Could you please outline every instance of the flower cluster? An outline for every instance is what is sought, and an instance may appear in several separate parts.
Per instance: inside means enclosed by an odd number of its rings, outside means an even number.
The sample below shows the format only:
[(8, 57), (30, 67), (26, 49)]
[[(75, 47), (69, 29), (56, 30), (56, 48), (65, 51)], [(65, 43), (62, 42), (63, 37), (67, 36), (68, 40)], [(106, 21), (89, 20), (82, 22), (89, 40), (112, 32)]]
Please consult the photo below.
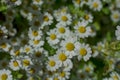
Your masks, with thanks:
[[(120, 0), (113, 0), (115, 1), (109, 0), (1, 0), (0, 5), (0, 15), (3, 15), (0, 18), (0, 76), (0, 80), (120, 80), (120, 25), (119, 27), (120, 19)], [(117, 25), (117, 31), (116, 27)]]

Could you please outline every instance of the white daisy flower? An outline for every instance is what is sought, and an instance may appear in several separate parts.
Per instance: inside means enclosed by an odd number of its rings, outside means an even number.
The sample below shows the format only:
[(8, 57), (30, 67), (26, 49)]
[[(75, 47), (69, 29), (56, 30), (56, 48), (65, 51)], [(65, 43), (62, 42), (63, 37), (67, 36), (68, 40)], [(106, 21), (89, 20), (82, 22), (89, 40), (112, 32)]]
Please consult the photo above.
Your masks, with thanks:
[(117, 72), (113, 72), (109, 75), (111, 76), (109, 80), (120, 80), (120, 76)]
[(11, 57), (12, 56), (19, 57), (21, 53), (20, 50), (21, 49), (13, 48), (10, 52)]
[(83, 18), (87, 23), (92, 23), (93, 21), (93, 17), (90, 13), (86, 13)]
[(7, 52), (10, 50), (11, 46), (8, 42), (7, 44), (7, 40), (5, 43), (5, 41), (1, 41), (0, 44), (0, 49), (1, 49)]
[(22, 4), (22, 1), (20, 0), (8, 0), (12, 3), (13, 3), (18, 6)]
[(66, 51), (61, 49), (56, 52), (58, 54), (55, 55), (59, 62), (59, 65), (62, 66), (66, 66), (66, 63), (67, 65), (70, 61), (69, 56), (68, 58), (69, 54), (64, 52)]
[(13, 80), (12, 75), (10, 70), (9, 70), (4, 69), (0, 70), (0, 80)]
[(29, 66), (33, 64), (33, 63), (30, 57), (26, 56), (25, 55), (21, 62), (22, 64), (22, 68), (26, 70)]
[(102, 4), (101, 0), (90, 0), (89, 3), (90, 8), (94, 10), (95, 11), (100, 11), (102, 8)]
[(59, 40), (58, 33), (57, 35), (56, 29), (57, 28), (53, 29), (48, 32), (47, 33), (48, 37), (46, 38), (48, 42), (51, 46), (58, 44)]
[(77, 51), (78, 60), (81, 60), (83, 58), (84, 61), (88, 61), (90, 58), (92, 53), (91, 49), (88, 44), (82, 43), (78, 43), (80, 42), (76, 43)]
[(30, 45), (26, 45), (20, 49), (21, 54), (22, 53), (24, 53), (28, 54), (33, 52), (33, 50), (31, 46)]
[(5, 26), (1, 26), (0, 24), (0, 39), (2, 37), (7, 38), (8, 31)]
[(44, 12), (43, 20), (42, 27), (49, 25), (51, 25), (53, 22), (53, 18), (51, 14), (47, 12), (45, 14)]
[(37, 28), (40, 27), (43, 21), (42, 22), (42, 17), (40, 16), (35, 16), (34, 14), (30, 14), (29, 16), (30, 20), (29, 24), (32, 26)]
[(13, 70), (15, 71), (20, 70), (21, 65), (21, 61), (19, 60), (11, 59), (11, 61), (9, 63), (9, 67)]
[(16, 28), (10, 28), (8, 33), (10, 37), (11, 36), (15, 36), (17, 33), (17, 32)]
[(111, 18), (113, 22), (117, 22), (120, 21), (120, 12), (118, 11), (112, 11)]
[(88, 37), (91, 33), (91, 29), (88, 25), (87, 27), (87, 23), (84, 21), (80, 22), (79, 22), (74, 26), (76, 35), (80, 38), (84, 38)]
[(39, 39), (32, 39), (34, 40), (29, 40), (29, 45), (30, 45), (35, 48), (39, 48), (44, 45), (44, 41)]
[(116, 29), (115, 33), (117, 40), (120, 40), (120, 26), (117, 26), (117, 31)]
[(56, 25), (57, 29), (57, 33), (59, 37), (65, 39), (63, 38), (67, 38), (65, 37), (70, 33), (69, 28), (60, 23), (59, 23)]
[(64, 12), (60, 13), (61, 14), (57, 17), (57, 21), (60, 23), (61, 23), (66, 26), (66, 25), (70, 25), (72, 21), (72, 16), (68, 13), (64, 13), (66, 12), (62, 13)]
[(94, 65), (91, 63), (87, 63), (89, 64), (85, 64), (83, 68), (84, 68), (85, 72), (89, 74), (89, 75), (94, 73)]
[(47, 65), (47, 69), (51, 71), (55, 71), (60, 67), (59, 64), (59, 63), (55, 57), (56, 56), (51, 56), (53, 57), (48, 57), (49, 61), (48, 59)]
[(79, 7), (83, 7), (84, 3), (84, 0), (73, 0), (71, 1), (75, 4), (73, 5), (78, 8)]
[(40, 39), (43, 33), (42, 32), (40, 29), (38, 30), (30, 28), (29, 27), (28, 35), (30, 39)]
[(77, 73), (78, 79), (81, 80), (87, 80), (88, 76), (85, 71), (84, 71), (80, 69), (77, 71)]
[(33, 4), (40, 5), (40, 7), (43, 3), (43, 0), (32, 0), (33, 2)]
[(69, 75), (70, 77), (70, 72), (68, 71), (64, 71), (64, 70), (60, 72), (59, 73), (58, 79), (61, 80), (65, 80), (70, 78)]
[(76, 48), (75, 44), (77, 39), (76, 39), (72, 37), (68, 37), (70, 38), (66, 38), (66, 40), (63, 40), (60, 44), (61, 48), (66, 51), (65, 52), (67, 55), (68, 53), (69, 58), (71, 58), (76, 55), (76, 51), (75, 53), (76, 49)]

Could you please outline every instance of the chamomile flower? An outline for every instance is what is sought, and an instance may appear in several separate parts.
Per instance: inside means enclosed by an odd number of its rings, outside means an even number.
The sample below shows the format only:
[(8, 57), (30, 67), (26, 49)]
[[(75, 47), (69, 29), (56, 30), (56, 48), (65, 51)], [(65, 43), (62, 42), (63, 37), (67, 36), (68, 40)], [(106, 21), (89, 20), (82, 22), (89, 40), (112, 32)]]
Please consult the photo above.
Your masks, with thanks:
[(100, 11), (102, 8), (102, 4), (101, 0), (90, 0), (89, 3), (90, 8), (94, 10), (95, 11)]
[(116, 29), (115, 33), (117, 40), (120, 40), (120, 26), (117, 26), (117, 31)]
[(69, 58), (73, 58), (71, 57), (76, 56), (76, 45), (75, 47), (76, 39), (75, 38), (69, 37), (70, 38), (66, 38), (66, 40), (63, 40), (60, 45), (63, 50), (65, 50), (65, 53), (68, 54)]
[(51, 25), (53, 22), (53, 18), (51, 14), (47, 12), (45, 14), (44, 12), (43, 20), (42, 27), (49, 25)]
[(72, 21), (72, 16), (68, 13), (63, 12), (61, 13), (60, 14), (57, 18), (57, 20), (60, 24), (61, 23), (66, 26), (66, 25), (70, 25)]
[(43, 3), (43, 0), (32, 0), (33, 2), (33, 4), (40, 5), (40, 7)]
[(92, 23), (93, 21), (93, 17), (90, 13), (86, 13), (83, 18), (87, 23)]
[(35, 16), (31, 14), (30, 21), (30, 25), (37, 28), (40, 27), (43, 21), (42, 20), (42, 16), (36, 16), (35, 18)]
[(59, 40), (59, 38), (57, 34), (56, 29), (53, 29), (48, 32), (47, 33), (48, 37), (46, 37), (47, 40), (50, 45), (53, 46), (57, 44), (58, 44)]
[(49, 71), (56, 71), (59, 67), (59, 63), (56, 59), (55, 56), (51, 56), (53, 57), (48, 57), (47, 68)]
[(33, 52), (33, 50), (31, 46), (30, 45), (26, 45), (20, 49), (20, 52), (28, 54)]
[(60, 23), (59, 23), (56, 25), (57, 29), (57, 33), (59, 37), (65, 39), (63, 38), (67, 38), (65, 37), (70, 33), (69, 28)]
[(82, 0), (72, 0), (74, 4), (75, 7), (83, 7), (84, 1)]
[(91, 29), (88, 25), (87, 27), (87, 23), (84, 21), (80, 22), (78, 22), (74, 27), (76, 35), (80, 38), (85, 38), (89, 36), (91, 32)]
[(22, 4), (22, 1), (20, 0), (10, 0), (7, 2), (13, 3), (13, 4), (18, 6)]
[(21, 60), (22, 66), (22, 68), (26, 70), (29, 66), (33, 64), (33, 63), (30, 57), (28, 56), (23, 56), (25, 57)]
[(109, 75), (111, 76), (109, 80), (120, 80), (120, 76), (117, 72), (113, 72)]
[(10, 70), (9, 70), (4, 69), (0, 70), (0, 80), (13, 80), (12, 75)]
[(84, 68), (85, 71), (88, 75), (93, 74), (94, 70), (94, 65), (91, 63), (87, 64), (86, 65), (85, 63)]
[(65, 50), (59, 49), (61, 50), (59, 50), (55, 53), (57, 53), (56, 56), (57, 60), (58, 59), (60, 67), (61, 66), (66, 66), (66, 64), (70, 62), (70, 60), (68, 56), (70, 54), (65, 53)]
[(40, 39), (32, 39), (34, 40), (29, 40), (29, 45), (30, 45), (35, 48), (39, 48), (44, 45), (44, 41)]
[(11, 46), (9, 43), (8, 44), (6, 40), (3, 41), (0, 41), (0, 49), (1, 49), (7, 52), (10, 50)]
[(83, 58), (84, 61), (88, 61), (90, 59), (92, 51), (91, 50), (90, 46), (88, 44), (82, 43), (76, 43), (77, 48), (77, 52), (78, 60), (81, 60)]
[(60, 72), (59, 73), (58, 79), (60, 80), (64, 80), (69, 79), (70, 72), (68, 71), (64, 71), (64, 70)]
[(40, 30), (29, 28), (28, 35), (30, 39), (40, 39), (42, 35), (42, 31)]
[(10, 55), (15, 57), (19, 57), (21, 53), (20, 50), (21, 49), (14, 48), (10, 51)]
[(11, 61), (9, 63), (9, 67), (13, 70), (15, 71), (20, 70), (21, 65), (21, 61), (19, 60), (11, 59)]
[(3, 38), (1, 37), (6, 38), (7, 38), (8, 31), (5, 26), (1, 26), (0, 24), (0, 38)]
[(111, 18), (113, 22), (117, 22), (120, 21), (120, 12), (118, 11), (112, 11)]
[(80, 69), (77, 71), (77, 73), (78, 79), (81, 80), (87, 80), (85, 79), (89, 77), (88, 76), (85, 71), (84, 71)]

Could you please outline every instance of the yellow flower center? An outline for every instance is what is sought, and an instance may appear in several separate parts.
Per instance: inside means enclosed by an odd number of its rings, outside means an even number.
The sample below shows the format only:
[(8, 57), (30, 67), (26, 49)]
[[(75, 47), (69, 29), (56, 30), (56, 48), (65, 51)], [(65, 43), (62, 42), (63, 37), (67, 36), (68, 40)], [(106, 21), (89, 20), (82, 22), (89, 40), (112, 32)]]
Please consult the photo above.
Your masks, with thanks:
[(79, 32), (81, 33), (85, 33), (86, 32), (86, 28), (84, 26), (80, 26), (78, 29)]
[(86, 20), (90, 19), (89, 18), (89, 15), (85, 15), (84, 18)]
[(68, 58), (67, 57), (64, 53), (60, 53), (59, 56), (59, 60), (64, 61)]
[(35, 55), (36, 57), (40, 57), (41, 56), (41, 52), (36, 52)]
[(61, 18), (63, 21), (67, 21), (69, 19), (65, 16), (61, 16), (63, 17)]
[(117, 15), (116, 13), (113, 17), (116, 19), (120, 18), (119, 17), (118, 13)]
[(38, 40), (34, 40), (34, 44), (36, 45), (39, 44), (40, 41)]
[(1, 76), (1, 80), (7, 80), (8, 76), (7, 74), (2, 74)]
[(56, 62), (52, 60), (50, 60), (49, 63), (50, 66), (53, 67), (55, 66)]
[(40, 26), (40, 23), (37, 19), (34, 23), (35, 26)]
[(61, 77), (65, 77), (65, 72), (61, 72), (60, 75)]
[(61, 27), (58, 29), (60, 33), (65, 33), (65, 28)]
[(18, 56), (20, 54), (20, 50), (16, 50), (15, 52), (15, 56)]
[(76, 0), (76, 3), (79, 4), (81, 3), (81, 0)]
[(18, 0), (9, 0), (12, 2), (16, 2)]
[(38, 32), (37, 31), (33, 31), (32, 34), (34, 36), (38, 36)]
[(54, 40), (56, 39), (56, 35), (55, 34), (51, 34), (50, 37), (53, 41)]
[(0, 37), (2, 37), (3, 33), (2, 29), (1, 31), (0, 29)]
[(88, 53), (87, 52), (85, 48), (81, 48), (80, 51), (80, 55), (84, 56)]
[(28, 48), (25, 49), (26, 52), (29, 52), (30, 50), (29, 46)]
[(56, 76), (54, 79), (55, 80), (59, 80)]
[(35, 0), (36, 2), (40, 2), (42, 0)]
[(25, 66), (29, 66), (30, 65), (30, 61), (26, 59), (24, 60), (23, 61), (23, 65)]
[(75, 47), (73, 43), (70, 42), (66, 44), (66, 48), (69, 52), (70, 51), (74, 50)]
[(35, 73), (35, 69), (33, 68), (32, 68), (28, 71), (32, 74)]
[(14, 67), (18, 67), (19, 65), (17, 61), (13, 61), (13, 63)]
[(2, 48), (6, 48), (7, 46), (7, 44), (6, 43), (2, 43), (1, 46)]
[(45, 16), (43, 17), (44, 21), (48, 22), (49, 21), (49, 17), (47, 16)]
[(114, 77), (113, 75), (113, 80), (119, 80), (118, 76), (116, 74)]
[(85, 70), (86, 72), (90, 72), (91, 69), (88, 67), (86, 67)]
[(32, 9), (34, 10), (38, 10), (38, 7), (36, 5), (32, 5)]
[(98, 8), (98, 3), (96, 2), (94, 2), (93, 5), (94, 8)]

